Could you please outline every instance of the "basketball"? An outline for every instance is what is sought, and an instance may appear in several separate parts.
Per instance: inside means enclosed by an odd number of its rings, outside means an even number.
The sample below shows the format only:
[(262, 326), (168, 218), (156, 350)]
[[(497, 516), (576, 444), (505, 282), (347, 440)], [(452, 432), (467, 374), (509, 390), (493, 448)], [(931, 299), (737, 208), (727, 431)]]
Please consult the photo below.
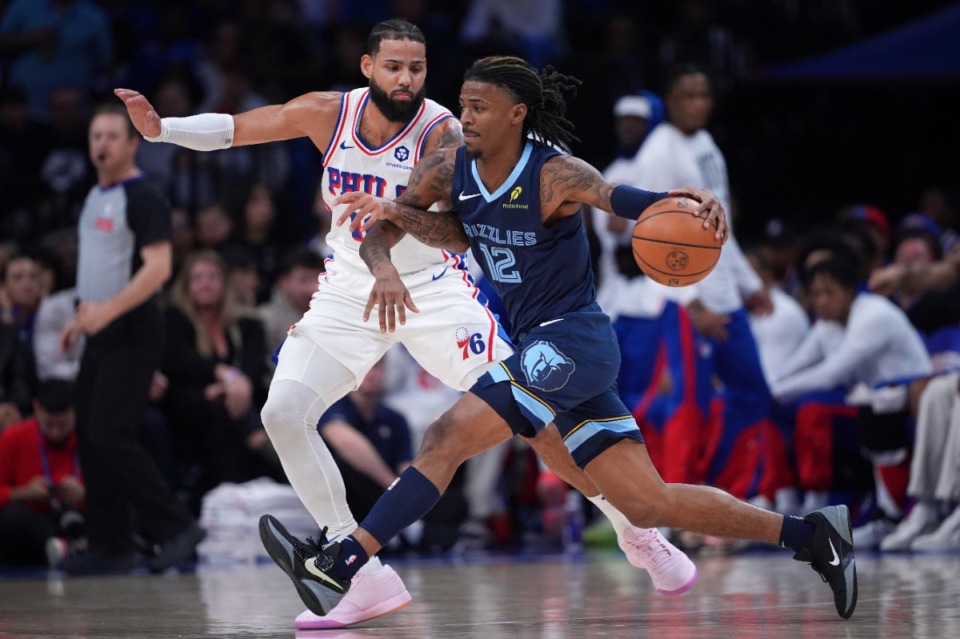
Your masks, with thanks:
[(684, 197), (669, 197), (646, 208), (635, 223), (632, 240), (632, 247), (635, 260), (643, 272), (654, 281), (667, 286), (680, 287), (695, 283), (706, 277), (714, 268), (720, 256), (722, 241), (715, 238), (715, 227), (704, 228), (702, 219), (691, 214), (697, 202)]

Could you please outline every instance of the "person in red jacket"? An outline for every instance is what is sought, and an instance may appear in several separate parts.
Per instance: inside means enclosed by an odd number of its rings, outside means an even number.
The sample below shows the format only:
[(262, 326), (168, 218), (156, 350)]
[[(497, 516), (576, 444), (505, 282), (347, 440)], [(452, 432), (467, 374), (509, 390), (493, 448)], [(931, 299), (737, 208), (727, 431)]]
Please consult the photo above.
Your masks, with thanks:
[(46, 380), (39, 385), (35, 396), (33, 417), (10, 426), (0, 434), (0, 565), (15, 566), (43, 565), (48, 562), (47, 547), (64, 549), (68, 541), (77, 542), (82, 535), (82, 510), (85, 493), (78, 457), (73, 403), (74, 385), (66, 380)]

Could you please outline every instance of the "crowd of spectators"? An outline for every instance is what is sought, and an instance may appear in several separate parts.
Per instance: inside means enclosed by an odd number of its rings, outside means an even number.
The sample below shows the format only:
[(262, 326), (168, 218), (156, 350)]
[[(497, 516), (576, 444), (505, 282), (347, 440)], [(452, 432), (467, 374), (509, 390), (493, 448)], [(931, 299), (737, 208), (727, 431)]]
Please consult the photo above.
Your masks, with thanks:
[[(0, 428), (37, 417), (35, 401), (46, 380), (75, 379), (83, 342), (64, 353), (59, 347), (59, 331), (73, 313), (78, 216), (95, 175), (88, 160), (87, 131), (93, 106), (121, 85), (147, 94), (162, 116), (241, 112), (315, 90), (341, 90), (366, 85), (358, 64), (370, 24), (393, 15), (412, 21), (426, 33), (430, 66), (426, 95), (454, 108), (462, 71), (473, 57), (490, 53), (522, 55), (538, 66), (553, 64), (583, 79), (586, 98), (570, 103), (582, 147), (576, 153), (603, 168), (616, 159), (627, 167), (644, 135), (665, 117), (659, 95), (665, 69), (678, 62), (696, 62), (709, 72), (719, 102), (766, 65), (843, 44), (906, 17), (898, 3), (834, 2), (618, 2), (614, 0), (464, 0), (443, 3), (424, 0), (298, 0), (228, 1), (0, 0)], [(738, 444), (758, 449), (757, 482), (746, 484), (737, 496), (793, 512), (838, 498), (857, 503), (861, 523), (877, 530), (877, 544), (904, 518), (920, 533), (933, 533), (949, 517), (960, 498), (955, 474), (909, 468), (917, 463), (960, 466), (960, 460), (934, 455), (957, 422), (957, 382), (943, 376), (960, 369), (960, 297), (949, 264), (957, 265), (957, 221), (953, 191), (917, 184), (913, 209), (885, 212), (875, 205), (853, 204), (817, 214), (833, 223), (831, 229), (808, 229), (801, 220), (772, 219), (743, 246), (773, 301), (774, 313), (787, 312), (793, 320), (751, 316), (764, 373), (776, 402), (755, 438)], [(197, 514), (204, 494), (221, 482), (284, 476), (258, 418), (273, 367), (270, 358), (288, 328), (305, 311), (322, 267), (329, 216), (318, 197), (321, 157), (308, 139), (201, 153), (166, 144), (141, 144), (136, 163), (164, 190), (172, 204), (174, 278), (167, 284), (163, 364), (155, 374), (145, 438), (172, 490)], [(484, 538), (508, 542), (537, 529), (537, 480), (548, 484), (523, 446), (510, 445), (493, 458), (503, 481), (465, 482), (467, 500), (458, 517)], [(406, 441), (403, 449), (383, 453), (384, 469), (397, 472), (407, 461), (429, 419), (455, 397), (401, 355), (388, 357), (382, 393), (412, 432), (380, 441)], [(861, 329), (854, 319), (875, 316), (897, 318), (899, 332), (920, 344), (927, 363), (908, 379), (889, 379), (875, 363), (903, 356), (894, 350), (904, 340), (864, 340), (864, 331), (892, 335), (889, 322)], [(593, 218), (601, 291), (613, 278), (642, 281), (627, 252)], [(644, 428), (650, 398), (671, 386), (662, 370), (620, 389)], [(710, 442), (723, 428), (724, 386), (714, 379), (696, 468), (709, 468)], [(241, 382), (211, 389), (202, 373), (227, 362)], [(913, 272), (945, 262), (948, 275), (932, 283), (909, 284)], [(347, 419), (324, 418), (328, 437)], [(773, 477), (763, 470), (783, 461), (788, 465)], [(898, 400), (877, 387), (900, 388)], [(865, 288), (872, 274), (874, 287), (891, 302)], [(831, 461), (825, 467), (808, 460), (811, 455)], [(375, 413), (359, 407), (353, 421)], [(960, 548), (960, 536), (940, 535)], [(625, 337), (624, 360), (632, 357)], [(456, 542), (444, 534), (444, 549)]]

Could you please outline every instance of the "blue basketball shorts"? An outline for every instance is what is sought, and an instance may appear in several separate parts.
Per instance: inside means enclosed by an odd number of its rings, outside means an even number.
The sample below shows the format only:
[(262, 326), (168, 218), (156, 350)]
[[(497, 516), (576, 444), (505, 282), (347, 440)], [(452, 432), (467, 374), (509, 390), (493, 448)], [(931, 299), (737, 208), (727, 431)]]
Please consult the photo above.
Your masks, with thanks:
[(583, 467), (602, 452), (624, 438), (643, 442), (638, 426), (617, 392), (616, 380), (620, 362), (620, 351), (609, 318), (600, 311), (570, 313), (540, 324), (521, 338), (515, 353), (480, 377), (470, 391), (491, 406), (508, 424), (515, 434), (533, 437), (551, 421), (555, 423), (567, 447), (578, 466)]

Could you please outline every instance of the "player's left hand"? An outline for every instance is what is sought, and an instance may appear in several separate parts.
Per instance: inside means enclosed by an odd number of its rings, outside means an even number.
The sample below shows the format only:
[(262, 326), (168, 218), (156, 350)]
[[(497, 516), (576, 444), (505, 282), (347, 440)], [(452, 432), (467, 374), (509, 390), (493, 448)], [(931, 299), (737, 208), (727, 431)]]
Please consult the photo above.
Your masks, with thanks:
[(364, 233), (378, 220), (387, 217), (385, 210), (385, 204), (389, 203), (389, 200), (379, 198), (364, 192), (355, 191), (343, 193), (334, 200), (335, 205), (346, 204), (347, 208), (337, 220), (337, 225), (341, 226), (350, 219), (349, 228), (352, 234), (359, 228)]
[(728, 229), (726, 215), (723, 206), (714, 193), (706, 189), (691, 187), (683, 187), (669, 192), (669, 196), (680, 197), (688, 197), (698, 202), (698, 206), (691, 213), (703, 219), (703, 228), (716, 227), (715, 238), (725, 243), (728, 237)]
[(380, 332), (395, 332), (398, 315), (400, 326), (406, 323), (406, 309), (419, 314), (419, 310), (415, 305), (409, 292), (392, 264), (382, 266), (375, 274), (375, 282), (368, 299), (363, 315), (363, 321), (367, 322), (374, 306), (377, 306)]

